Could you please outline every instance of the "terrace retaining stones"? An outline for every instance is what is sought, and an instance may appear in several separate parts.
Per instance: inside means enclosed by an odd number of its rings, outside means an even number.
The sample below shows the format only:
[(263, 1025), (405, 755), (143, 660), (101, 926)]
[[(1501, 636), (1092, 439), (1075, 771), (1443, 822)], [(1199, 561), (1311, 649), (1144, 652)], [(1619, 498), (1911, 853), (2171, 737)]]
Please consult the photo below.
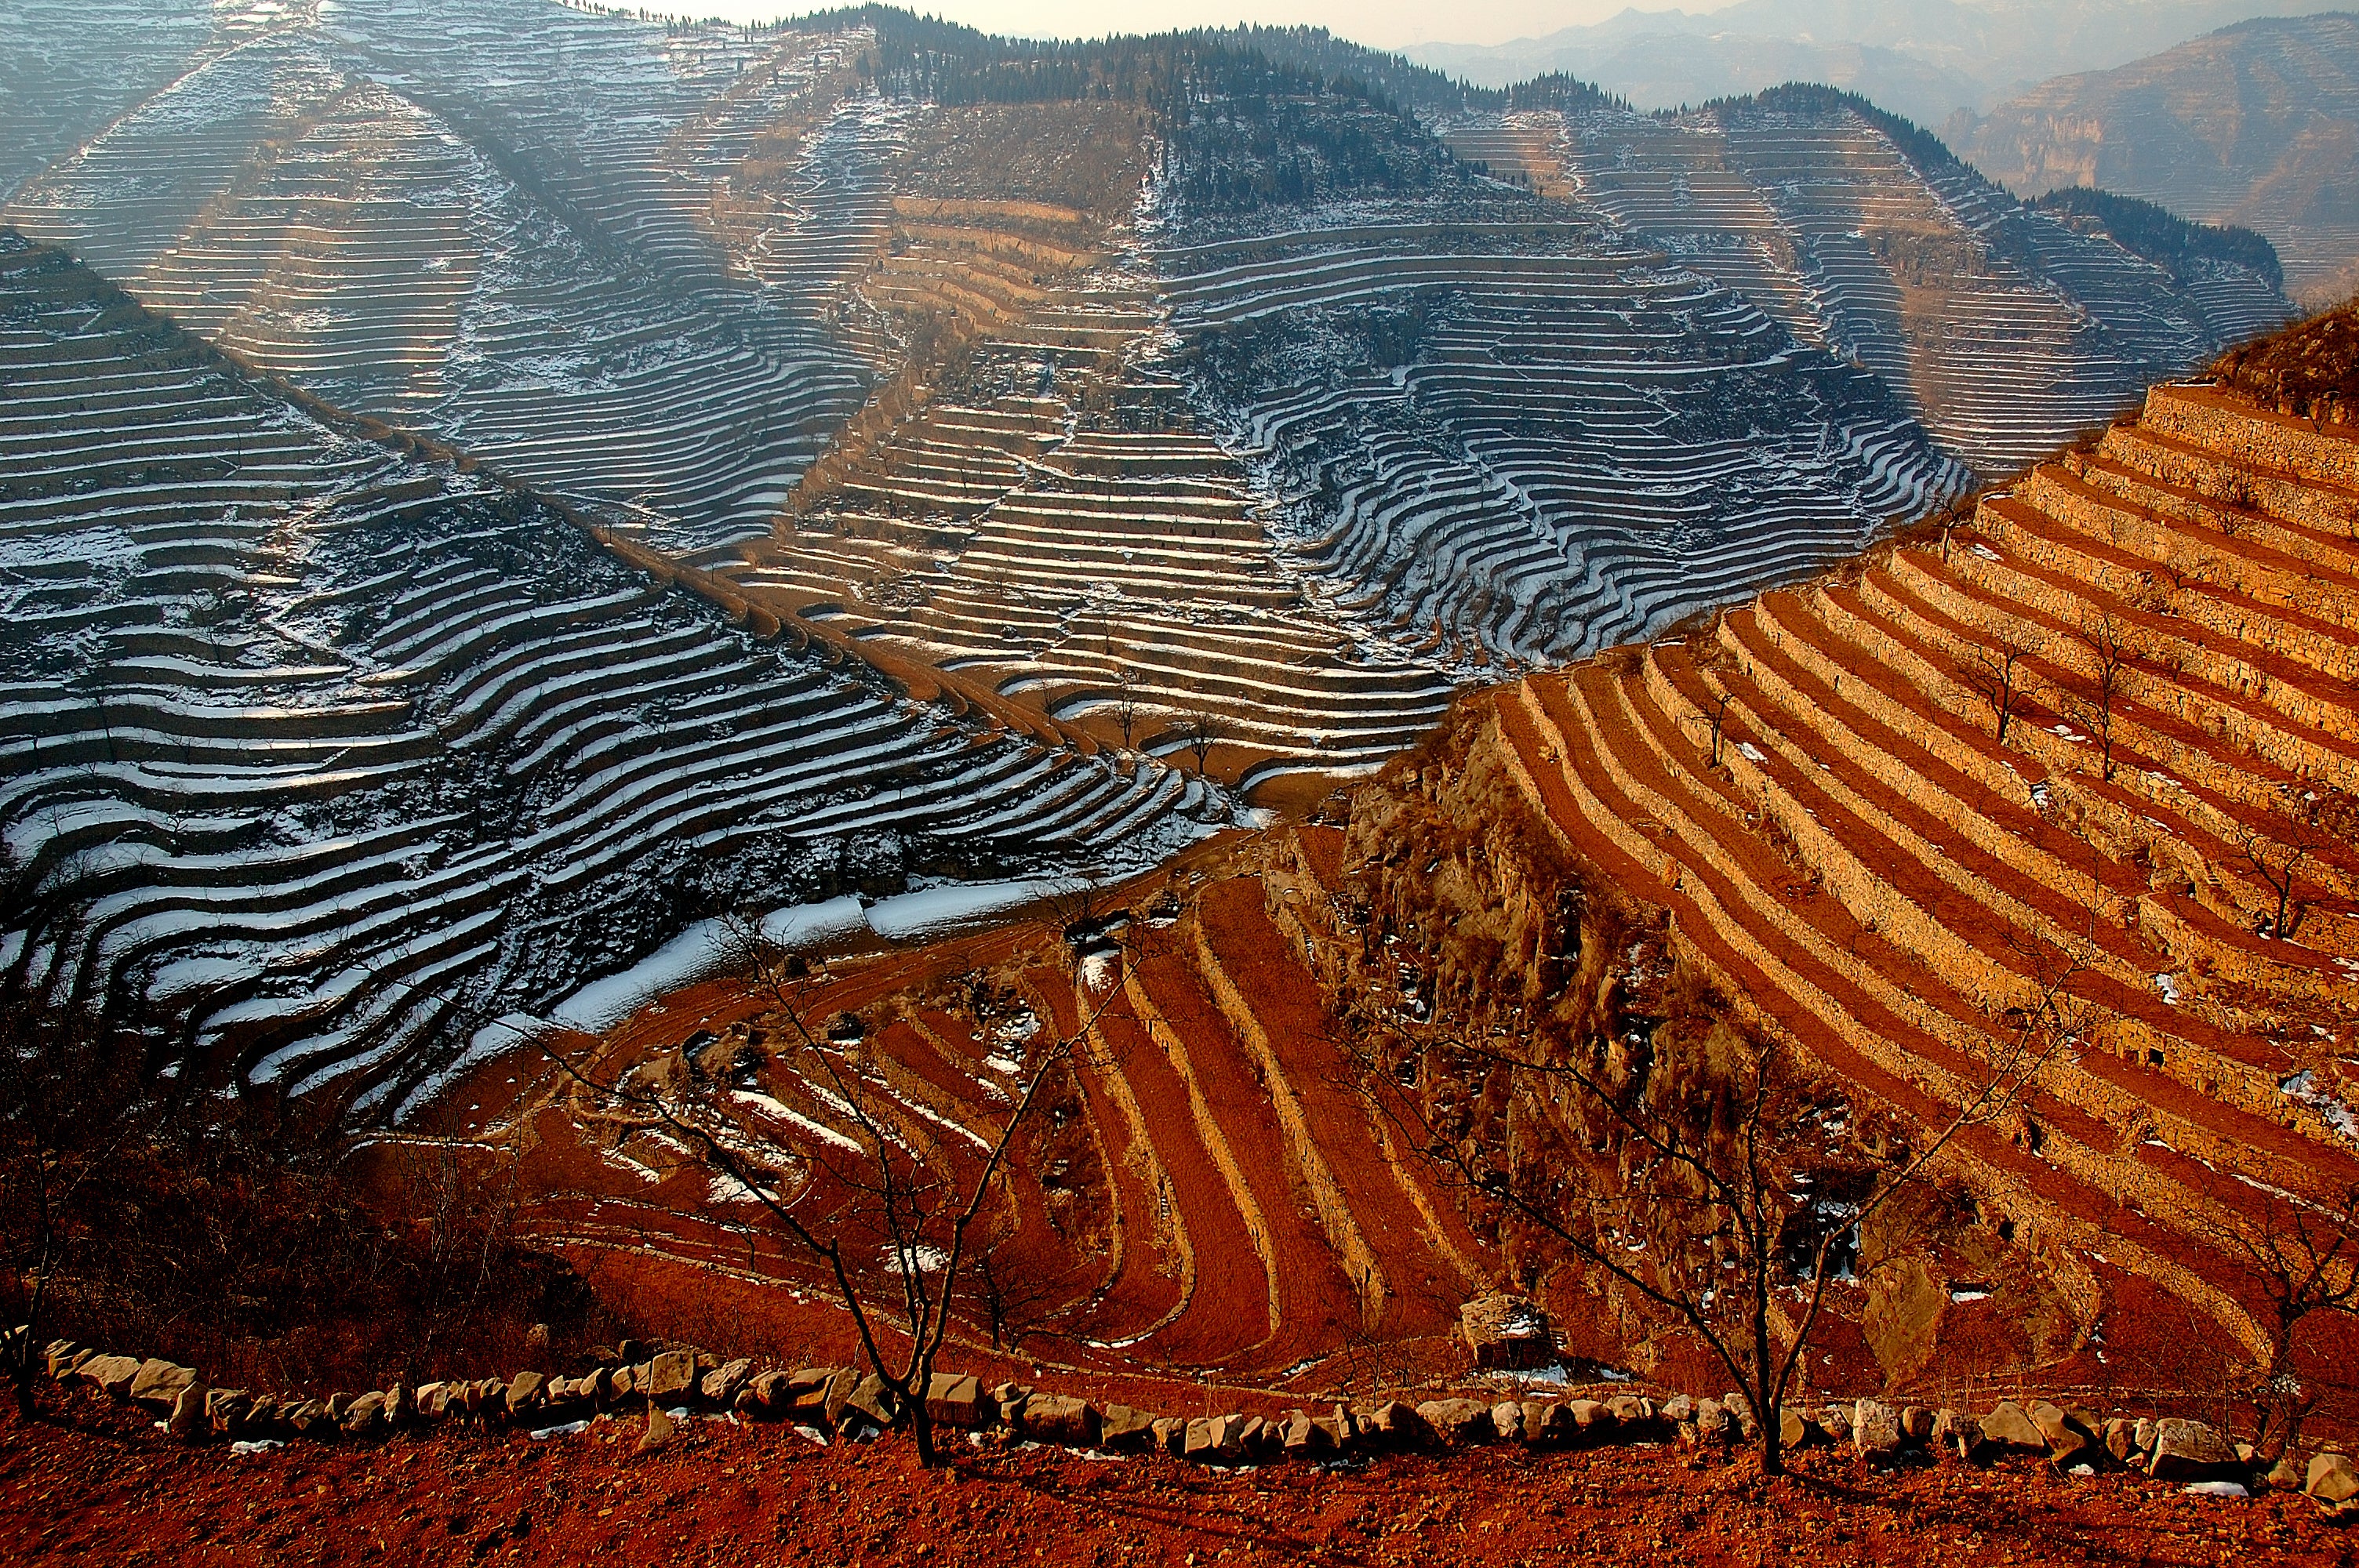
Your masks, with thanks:
[(2021, 1405), (2010, 1400), (2001, 1402), (1981, 1422), (1981, 1434), (1984, 1441), (2012, 1449), (2047, 1453), (2049, 1446), (2046, 1435)]
[(1876, 1400), (1862, 1399), (1854, 1407), (1851, 1422), (1853, 1441), (1856, 1453), (1870, 1456), (1885, 1456), (1898, 1452), (1903, 1436), (1898, 1411)]
[(2227, 1438), (2216, 1429), (2202, 1422), (2178, 1418), (2165, 1418), (2158, 1422), (2149, 1473), (2158, 1479), (2186, 1482), (2242, 1478), (2246, 1467)]
[(196, 1383), (199, 1377), (194, 1369), (160, 1359), (151, 1357), (141, 1364), (129, 1387), (129, 1399), (164, 1412), (170, 1411), (181, 1391)]
[(1493, 1433), (1490, 1409), (1474, 1400), (1463, 1399), (1450, 1399), (1421, 1402), (1416, 1411), (1430, 1430), (1453, 1445), (1462, 1445), (1483, 1441)]
[(89, 1381), (115, 1400), (126, 1399), (142, 1367), (139, 1360), (129, 1356), (93, 1356), (82, 1364), (73, 1375)]

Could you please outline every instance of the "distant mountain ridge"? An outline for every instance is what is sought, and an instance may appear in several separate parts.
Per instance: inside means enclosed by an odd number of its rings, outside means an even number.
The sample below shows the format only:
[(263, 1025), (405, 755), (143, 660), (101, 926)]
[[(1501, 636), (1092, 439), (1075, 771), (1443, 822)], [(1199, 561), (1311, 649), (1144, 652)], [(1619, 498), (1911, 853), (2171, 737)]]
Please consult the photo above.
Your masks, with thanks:
[(2241, 23), (2119, 69), (2057, 79), (1978, 119), (1962, 117), (1946, 128), (1951, 143), (1992, 178), (2023, 194), (2091, 185), (2154, 201), (2186, 218), (2237, 223), (2267, 234), (2281, 254), (2293, 291), (2311, 304), (2333, 303), (2359, 287), (2359, 15), (2338, 13)]
[(1958, 110), (1980, 110), (2062, 72), (2108, 69), (2248, 16), (2311, 10), (2303, 0), (1740, 0), (1740, 4), (1704, 13), (1625, 11), (1603, 22), (1490, 47), (1430, 43), (1402, 51), (1412, 60), (1493, 88), (1550, 71), (1570, 72), (1645, 109), (1671, 108), (1755, 92), (1790, 81), (1820, 81), (1855, 92), (1920, 123), (1938, 125)]

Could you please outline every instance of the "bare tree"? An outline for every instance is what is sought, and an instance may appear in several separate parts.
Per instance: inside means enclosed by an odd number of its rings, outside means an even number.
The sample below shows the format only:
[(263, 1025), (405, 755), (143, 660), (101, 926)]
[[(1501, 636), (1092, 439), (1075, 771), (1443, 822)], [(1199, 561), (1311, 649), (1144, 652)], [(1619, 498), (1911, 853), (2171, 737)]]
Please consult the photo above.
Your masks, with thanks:
[(1126, 751), (1132, 747), (1135, 729), (1138, 716), (1137, 680), (1135, 671), (1125, 664), (1117, 671), (1115, 697), (1111, 710)]
[(2316, 1200), (2241, 1184), (2236, 1192), (2205, 1209), (2212, 1239), (2248, 1266), (2268, 1307), (2262, 1354), (2230, 1378), (2230, 1391), (2245, 1404), (2256, 1469), (2267, 1470), (2294, 1446), (2322, 1390), (2295, 1375), (2295, 1348), (2302, 1323), (2316, 1315), (2359, 1319), (2359, 1184)]
[(1200, 776), (1205, 773), (1209, 752), (1223, 737), (1222, 728), (1218, 720), (1209, 710), (1200, 708), (1190, 714), (1182, 731), (1183, 744), (1193, 756), (1197, 772)]
[[(841, 1124), (795, 1145), (799, 1184), (764, 1165), (765, 1131), (734, 1082), (769, 1065), (751, 1055), (717, 1073), (687, 1057), (683, 1071), (628, 1074), (603, 1081), (544, 1042), (544, 1049), (576, 1086), (636, 1113), (679, 1142), (731, 1197), (756, 1205), (785, 1245), (821, 1269), (853, 1325), (868, 1364), (891, 1397), (894, 1419), (911, 1433), (922, 1465), (940, 1463), (927, 1403), (938, 1355), (950, 1334), (977, 1225), (1041, 1096), (1096, 1021), (1093, 1011), (1074, 1033), (1026, 1045), (1013, 1100), (997, 1128), (980, 1128), (984, 1158), (964, 1182), (912, 1152), (919, 1145), (870, 1055), (864, 1027), (848, 1014), (821, 1033), (811, 1029), (801, 996), (810, 972), (801, 959), (763, 938), (754, 923), (732, 917), (725, 927), (733, 956), (779, 1025), (771, 1037), (785, 1066), (818, 1090)], [(888, 1333), (902, 1340), (897, 1356), (886, 1347)], [(884, 1260), (881, 1270), (866, 1260), (872, 1247)]]
[(2236, 842), (2241, 854), (2276, 897), (2275, 917), (2264, 921), (2263, 934), (2280, 939), (2289, 937), (2299, 916), (2291, 900), (2298, 874), (2311, 857), (2311, 846), (2296, 833), (2270, 831), (2262, 824), (2246, 824), (2239, 827)]
[[(1466, 1132), (1462, 1111), (1430, 1110), (1386, 1065), (1381, 1042), (1359, 1041), (1362, 1090), (1448, 1184), (1484, 1195), (1515, 1220), (1624, 1287), (1647, 1314), (1692, 1332), (1728, 1373), (1754, 1415), (1756, 1451), (1766, 1473), (1783, 1470), (1782, 1410), (1803, 1380), (1804, 1357), (1831, 1286), (1856, 1271), (1864, 1227), (1906, 1195), (1925, 1189), (1940, 1156), (1962, 1132), (2014, 1114), (2047, 1064), (2090, 1026), (2088, 1010), (2067, 989), (2084, 968), (2085, 952), (2049, 948), (2050, 972), (1995, 1036), (1946, 1122), (1912, 1136), (1897, 1118), (1861, 1107), (1810, 1066), (1790, 1043), (1711, 1022), (1682, 1043), (1660, 1026), (1548, 1053), (1481, 1029), (1421, 1028), (1396, 1020), (1397, 1051), (1440, 1051), (1512, 1081), (1511, 1096), (1538, 1107), (1567, 1131), (1560, 1149), (1506, 1158)], [(1692, 1016), (1723, 1020), (1726, 1012), (1706, 997)]]
[(1725, 715), (1733, 694), (1724, 692), (1719, 695), (1710, 712), (1704, 715), (1709, 724), (1710, 755), (1711, 765), (1716, 768), (1721, 764), (1723, 738)]
[(1983, 698), (1995, 716), (1995, 744), (2005, 746), (2008, 727), (2025, 694), (2022, 662), (2037, 651), (2035, 644), (2020, 633), (2010, 630), (1994, 633), (1986, 641), (1970, 643), (1957, 666), (1958, 674), (1976, 695)]
[(2306, 802), (2287, 790), (2278, 798), (2278, 809), (2259, 823), (2242, 823), (2236, 829), (2236, 851), (2277, 896), (2277, 915), (2262, 923), (2262, 935), (2284, 940), (2300, 922), (2300, 910), (2293, 902), (2293, 883), (2319, 849), (2319, 802)]
[(2114, 741), (2116, 714), (2135, 677), (2134, 658), (2139, 650), (2132, 628), (2109, 609), (2084, 611), (2076, 636), (2088, 654), (2093, 667), (2092, 683), (2085, 693), (2059, 687), (2059, 700), (2068, 719), (2087, 728), (2098, 741), (2102, 778), (2110, 782), (2115, 774)]

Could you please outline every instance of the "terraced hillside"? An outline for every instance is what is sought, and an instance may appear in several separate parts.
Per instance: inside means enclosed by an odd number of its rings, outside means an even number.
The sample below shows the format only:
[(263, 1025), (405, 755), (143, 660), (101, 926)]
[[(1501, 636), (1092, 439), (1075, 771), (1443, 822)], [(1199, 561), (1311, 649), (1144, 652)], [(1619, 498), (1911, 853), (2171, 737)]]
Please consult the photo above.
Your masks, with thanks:
[[(5, 215), (29, 236), (60, 245), (223, 347), (342, 406), (426, 428), (545, 490), (603, 503), (683, 550), (759, 531), (832, 432), (863, 401), (870, 368), (857, 336), (837, 328), (841, 289), (882, 236), (875, 166), (892, 118), (843, 89), (859, 32), (674, 31), (538, 0), (469, 0), (466, 5), (287, 7), (202, 29), (174, 75), (16, 189)], [(117, 27), (142, 38), (161, 28), (143, 1), (111, 8), (38, 6), (14, 52), (105, 58)], [(780, 140), (798, 148), (788, 171), (776, 168)]]
[[(688, 1073), (723, 1076), (734, 1149), (779, 1183), (806, 1223), (826, 1234), (857, 1198), (830, 1157), (885, 1132), (894, 1157), (929, 1176), (971, 1184), (994, 1131), (1033, 1072), (1052, 1075), (974, 1240), (981, 1258), (966, 1335), (1099, 1371), (1156, 1367), (1243, 1384), (1325, 1387), (1345, 1358), (1373, 1373), (1372, 1352), (1399, 1370), (1451, 1365), (1459, 1303), (1485, 1280), (1492, 1254), (1388, 1124), (1360, 1099), (1321, 1009), (1319, 983), (1293, 945), (1304, 896), (1315, 895), (1342, 837), (1331, 827), (1288, 834), (1233, 859), (1133, 884), (1124, 892), (1136, 914), (1120, 951), (1068, 946), (1054, 925), (1020, 926), (905, 956), (830, 965), (792, 996), (813, 1048), (767, 990), (717, 981), (679, 993), (574, 1059), (589, 1079), (685, 1088)], [(745, 1200), (679, 1143), (659, 1113), (510, 1057), (461, 1081), (418, 1125), (421, 1135), (503, 1141), (522, 1132), (533, 1228), (547, 1241), (609, 1256), (642, 1289), (712, 1278), (829, 1290), (810, 1259), (747, 1236)], [(850, 1249), (866, 1259), (889, 1238), (856, 1232)], [(1295, 886), (1288, 902), (1269, 903), (1272, 885)]]
[(1963, 472), (1931, 451), (1904, 409), (1874, 378), (1805, 346), (1760, 309), (1673, 257), (1597, 222), (1496, 211), (1471, 214), (1427, 203), (1270, 236), (1172, 246), (1158, 253), (1174, 328), (1190, 340), (1201, 389), (1281, 507), (1288, 553), (1335, 608), (1462, 668), (1553, 661), (1642, 634), (1763, 581), (1792, 577), (1857, 550), (1888, 517), (1914, 514), (1963, 483)]
[[(1109, 743), (1180, 758), (1252, 787), (1305, 770), (1362, 772), (1408, 744), (1446, 708), (1452, 687), (1435, 661), (1353, 627), (1309, 600), (1270, 534), (1255, 478), (1203, 430), (1167, 367), (1167, 316), (1153, 275), (1138, 266), (1131, 209), (1148, 158), (1140, 114), (1127, 105), (1082, 103), (916, 111), (897, 175), (892, 252), (859, 292), (912, 348), (896, 382), (799, 486), (788, 520), (724, 574), (748, 597), (832, 636), (938, 667)], [(1071, 122), (1047, 146), (1033, 141), (1042, 120)], [(1029, 165), (995, 166), (995, 151)]]
[(2006, 473), (2125, 406), (2151, 381), (2191, 368), (2218, 349), (2280, 323), (2292, 313), (2271, 276), (2223, 261), (2180, 269), (2020, 205), (1913, 127), (1829, 89), (1789, 88), (1681, 114), (1641, 115), (1604, 102), (1448, 123), (1444, 133), (1471, 154), (1515, 142), (1517, 165), (1753, 301), (1808, 342), (1871, 370), (1900, 396), (1940, 447), (1988, 478)]
[[(242, 356), (594, 511), (614, 536), (717, 576), (681, 579), (765, 608), (1028, 726), (1188, 760), (1223, 779), (1299, 793), (1304, 770), (1364, 771), (1433, 722), (1454, 682), (1587, 652), (1841, 557), (1890, 520), (2030, 455), (2280, 308), (2248, 277), (2172, 275), (2108, 240), (2023, 214), (1896, 131), (1830, 99), (1726, 107), (1684, 121), (1645, 119), (1563, 80), (1487, 95), (1313, 32), (1273, 28), (1034, 46), (875, 8), (766, 29), (661, 23), (538, 0), (368, 0), (238, 12), (147, 7), (112, 53), (111, 11), (37, 5), (0, 50), (19, 76), (103, 84), (104, 119), (41, 88), (13, 217)], [(1695, 199), (1726, 145), (1751, 207)]]
[(2093, 187), (2152, 200), (2188, 219), (2243, 225), (2267, 235), (2282, 259), (2289, 290), (2312, 308), (2339, 303), (2359, 289), (2359, 177), (2353, 172), (2359, 142), (2359, 16), (2335, 13), (2247, 20), (2117, 69), (2056, 78), (1979, 116), (1964, 114), (1943, 128), (1951, 144), (1993, 178), (2029, 197), (2060, 188)]
[[(1516, 1280), (1549, 1303), (1567, 1361), (1691, 1380), (1718, 1376), (1692, 1342), (1425, 1155), (1430, 1138), (1503, 1172), (1640, 1164), (1551, 1080), (1516, 1073), (1485, 1049), (1705, 1076), (1733, 1036), (1782, 1041), (1824, 1078), (1836, 1119), (1897, 1117), (1887, 1154), (1944, 1124), (2031, 1030), (2046, 1029), (2029, 1090), (1948, 1144), (1922, 1203), (1878, 1218), (1810, 1343), (1813, 1390), (1980, 1399), (1990, 1386), (2217, 1393), (2240, 1363), (2313, 1379), (2342, 1422), (2354, 1390), (2332, 1323), (2286, 1320), (2264, 1259), (2359, 1183), (2359, 429), (2263, 412), (2215, 386), (2158, 387), (2141, 415), (1984, 499), (1973, 524), (1916, 533), (1802, 586), (1771, 592), (1677, 637), (1466, 697), (1431, 744), (1325, 806), (1330, 819), (1207, 847), (1086, 911), (918, 952), (830, 965), (785, 990), (721, 979), (675, 995), (601, 1041), (573, 1040), (582, 1064), (644, 1087), (721, 1082), (746, 1156), (815, 1217), (842, 1204), (821, 1153), (880, 1136), (940, 1179), (968, 1177), (1030, 1075), (1047, 1072), (1048, 1113), (1026, 1124), (960, 1324), (973, 1342), (1095, 1371), (1195, 1372), (1298, 1392), (1438, 1365), (1450, 1303), (1485, 1281)], [(421, 1125), (457, 1141), (524, 1140), (533, 1223), (678, 1301), (715, 1277), (824, 1285), (647, 1111), (508, 1059), (454, 1087)]]
[(8, 884), (0, 954), (11, 979), (158, 1029), (163, 1058), (300, 1089), (331, 1086), (389, 1110), (445, 1064), (495, 1017), (546, 1007), (592, 976), (622, 968), (712, 908), (905, 888), (909, 879), (1162, 855), (1227, 806), (1158, 765), (1048, 748), (905, 699), (870, 668), (780, 635), (775, 618), (670, 591), (598, 548), (561, 507), (485, 479), (470, 460), (284, 396), (51, 251), (0, 238), (0, 568), (8, 617), (0, 639), (0, 816)]
[(1913, 538), (1818, 583), (1769, 594), (1682, 639), (1629, 651), (1487, 695), (1469, 718), (1474, 753), (1588, 878), (1658, 911), (1666, 939), (1750, 1027), (1789, 1039), (1864, 1094), (1938, 1126), (2060, 982), (2069, 1037), (2013, 1126), (1980, 1129), (1961, 1144), (1960, 1170), (1984, 1206), (2032, 1243), (2072, 1303), (2082, 1344), (2127, 1355), (2150, 1292), (2190, 1303), (2256, 1352), (2273, 1328), (2269, 1296), (2237, 1238), (2262, 1235), (2271, 1195), (2329, 1195), (2359, 1179), (2359, 431), (2269, 414), (2204, 386), (2158, 387), (2141, 415), (1983, 501), (1972, 528)]

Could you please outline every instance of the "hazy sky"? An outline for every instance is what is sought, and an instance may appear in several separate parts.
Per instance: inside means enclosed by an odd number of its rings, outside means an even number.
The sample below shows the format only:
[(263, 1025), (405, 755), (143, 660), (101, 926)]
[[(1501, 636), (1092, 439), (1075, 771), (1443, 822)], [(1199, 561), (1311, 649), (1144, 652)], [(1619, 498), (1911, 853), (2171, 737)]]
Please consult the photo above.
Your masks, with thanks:
[[(1445, 5), (1430, 0), (901, 0), (916, 11), (932, 13), (995, 33), (1027, 37), (1091, 37), (1114, 32), (1135, 33), (1249, 20), (1263, 25), (1318, 24), (1357, 42), (1391, 49), (1423, 42), (1494, 44), (1599, 21), (1630, 8), (1649, 11), (1680, 8), (1697, 14), (1719, 9), (1734, 0), (1475, 0), (1474, 4)], [(777, 0), (660, 0), (650, 8), (751, 21), (803, 14), (828, 2), (780, 5)]]

